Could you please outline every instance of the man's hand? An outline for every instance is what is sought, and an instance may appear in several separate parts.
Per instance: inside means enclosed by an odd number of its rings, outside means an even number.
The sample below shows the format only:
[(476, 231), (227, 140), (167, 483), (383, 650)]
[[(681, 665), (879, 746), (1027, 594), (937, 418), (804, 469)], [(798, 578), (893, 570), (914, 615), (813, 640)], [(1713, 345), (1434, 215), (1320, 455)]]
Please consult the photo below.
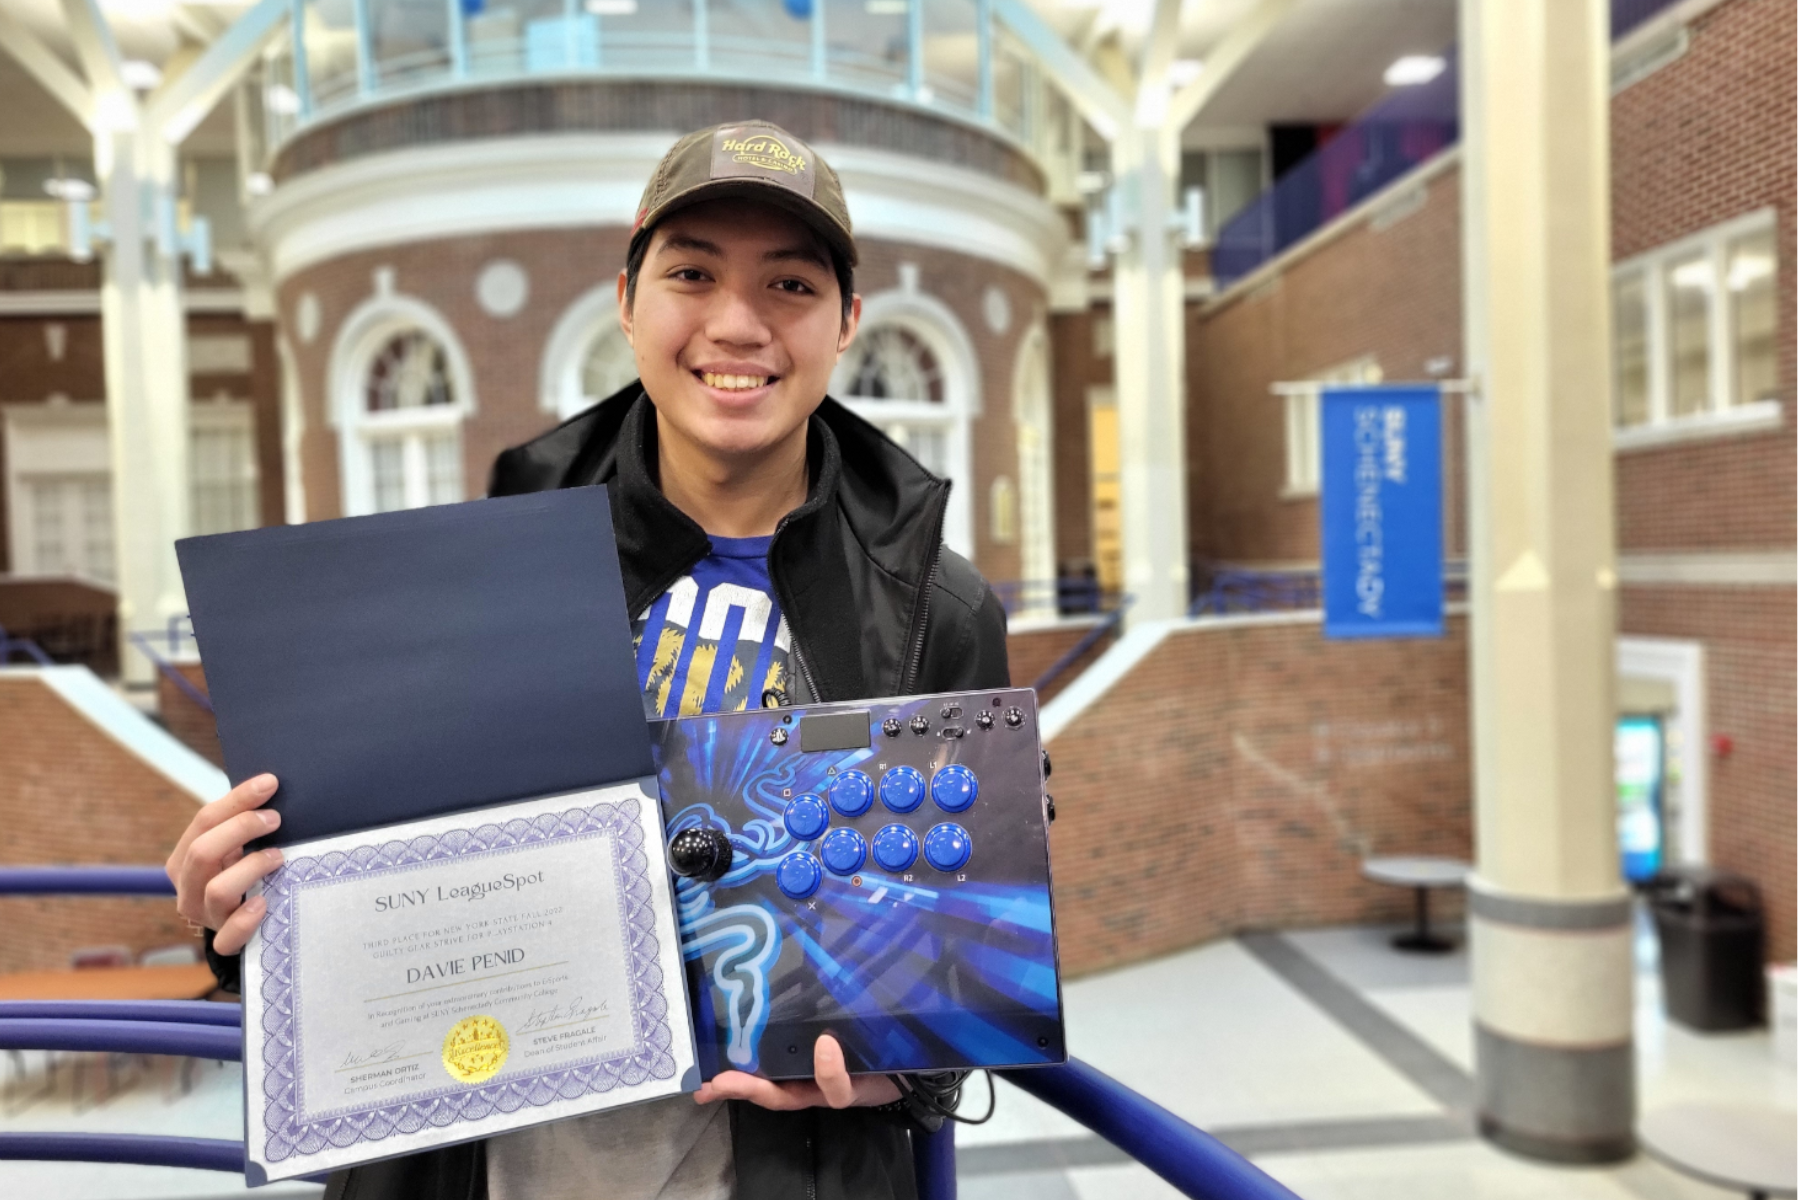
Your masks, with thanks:
[(883, 1074), (849, 1075), (840, 1044), (830, 1034), (821, 1034), (814, 1046), (815, 1079), (775, 1082), (739, 1071), (725, 1071), (703, 1084), (694, 1097), (699, 1104), (724, 1099), (745, 1100), (769, 1109), (792, 1110), (825, 1105), (837, 1109), (855, 1106), (877, 1106), (900, 1099), (899, 1089)]
[(272, 848), (245, 855), (244, 845), (273, 831), (280, 823), (279, 813), (258, 810), (277, 790), (275, 776), (265, 773), (245, 781), (220, 799), (203, 806), (193, 818), (164, 867), (176, 887), (178, 912), (188, 920), (215, 930), (214, 949), (225, 956), (240, 952), (266, 911), (266, 903), (260, 896), (244, 902), (247, 889), (283, 862), (281, 851)]

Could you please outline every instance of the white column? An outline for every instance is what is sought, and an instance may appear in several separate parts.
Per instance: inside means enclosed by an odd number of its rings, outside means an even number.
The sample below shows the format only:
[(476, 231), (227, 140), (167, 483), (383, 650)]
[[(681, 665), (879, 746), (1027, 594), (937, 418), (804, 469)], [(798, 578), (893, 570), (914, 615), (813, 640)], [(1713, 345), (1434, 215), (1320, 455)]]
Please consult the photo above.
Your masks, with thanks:
[(1185, 370), (1181, 257), (1168, 231), (1179, 158), (1176, 136), (1138, 122), (1126, 125), (1112, 143), (1113, 175), (1129, 236), (1114, 261), (1114, 367), (1118, 411), (1124, 587), (1135, 600), (1127, 616), (1128, 624), (1183, 616), (1188, 604), (1187, 521), (1185, 477)]
[(1521, 1153), (1561, 1161), (1606, 1161), (1632, 1154), (1633, 1088), (1630, 907), (1617, 859), (1612, 753), (1615, 576), (1609, 381), (1608, 17), (1606, 0), (1462, 0), (1465, 333), (1470, 367), (1482, 390), (1469, 404), (1470, 622), (1477, 868), (1469, 890), (1479, 1122), (1483, 1134)]
[[(96, 169), (110, 231), (101, 291), (104, 358), (111, 451), (114, 524), (121, 633), (164, 628), (168, 619), (187, 610), (172, 543), (189, 529), (188, 458), (188, 385), (179, 252), (174, 246), (159, 246), (154, 231), (158, 203), (174, 204), (176, 151), (147, 128), (96, 133)], [(155, 677), (151, 663), (127, 642), (121, 644), (121, 660), (127, 683), (146, 683)]]

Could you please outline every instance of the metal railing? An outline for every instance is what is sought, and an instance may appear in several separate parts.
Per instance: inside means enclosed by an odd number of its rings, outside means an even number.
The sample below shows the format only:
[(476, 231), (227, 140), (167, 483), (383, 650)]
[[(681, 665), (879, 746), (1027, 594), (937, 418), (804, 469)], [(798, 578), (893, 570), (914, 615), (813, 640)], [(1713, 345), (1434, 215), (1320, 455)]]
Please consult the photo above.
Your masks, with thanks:
[[(135, 631), (128, 634), (130, 642), (151, 661), (158, 671), (192, 702), (209, 714), (214, 712), (210, 697), (189, 679), (171, 659), (181, 653), (186, 642), (197, 642), (192, 631), (191, 621), (187, 613), (169, 618), (166, 629), (151, 631)], [(159, 651), (154, 644), (162, 641), (164, 649)]]
[(15, 655), (23, 655), (42, 667), (54, 665), (53, 659), (37, 642), (30, 638), (8, 636), (5, 626), (0, 626), (0, 666), (10, 663)]
[[(1195, 1200), (1300, 1200), (1294, 1193), (1211, 1136), (1089, 1065), (1072, 1058), (1064, 1065), (1000, 1071), (1003, 1078), (1083, 1124)], [(37, 1050), (150, 1054), (241, 1061), (241, 1007), (192, 1001), (0, 1001), (0, 1050)], [(241, 1174), (246, 1161), (243, 1141), (105, 1133), (0, 1131), (0, 1160), (77, 1161), (194, 1168)], [(0, 894), (171, 894), (173, 889), (159, 867), (106, 867), (0, 868)], [(947, 1122), (938, 1133), (913, 1140), (921, 1200), (955, 1200), (954, 1123)]]
[(1009, 580), (992, 582), (990, 586), (1009, 616), (1035, 612), (1048, 612), (1056, 615), (1075, 616), (1106, 613), (1116, 607), (1120, 599), (1119, 594), (1104, 591), (1097, 580), (1083, 577), (1060, 577), (1054, 580)]
[[(1209, 616), (1318, 609), (1323, 607), (1322, 574), (1319, 568), (1265, 570), (1220, 566), (1198, 568), (1194, 576), (1208, 580), (1206, 585), (1189, 606), (1189, 616)], [(1467, 563), (1465, 559), (1447, 559), (1443, 565), (1444, 595), (1447, 604), (1467, 598)]]

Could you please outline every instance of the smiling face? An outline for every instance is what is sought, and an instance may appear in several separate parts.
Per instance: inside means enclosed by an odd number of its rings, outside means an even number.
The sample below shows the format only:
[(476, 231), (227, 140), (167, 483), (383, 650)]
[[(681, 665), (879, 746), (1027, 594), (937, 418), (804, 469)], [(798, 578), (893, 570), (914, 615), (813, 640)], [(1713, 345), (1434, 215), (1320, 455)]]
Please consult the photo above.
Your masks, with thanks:
[(623, 272), (619, 281), (622, 326), (633, 347), (640, 378), (657, 411), (659, 432), (666, 449), (696, 454), (734, 472), (772, 455), (804, 446), (806, 420), (824, 398), (835, 363), (855, 333), (861, 301), (854, 301), (846, 319), (837, 278), (825, 245), (806, 224), (779, 208), (740, 199), (699, 203), (664, 219), (654, 230), (630, 300)]

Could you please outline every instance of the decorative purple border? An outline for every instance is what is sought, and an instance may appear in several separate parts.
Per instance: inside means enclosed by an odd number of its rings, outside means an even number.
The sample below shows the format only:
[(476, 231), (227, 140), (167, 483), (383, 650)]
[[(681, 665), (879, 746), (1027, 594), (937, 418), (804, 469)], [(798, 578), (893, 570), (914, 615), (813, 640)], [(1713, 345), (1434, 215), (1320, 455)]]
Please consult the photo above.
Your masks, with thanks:
[[(271, 875), (264, 887), (269, 909), (262, 925), (262, 971), (265, 1162), (321, 1151), (515, 1111), (675, 1075), (650, 880), (637, 799), (630, 799), (415, 838), (291, 860)], [(635, 1045), (617, 1055), (537, 1075), (497, 1078), (477, 1087), (450, 1087), (419, 1097), (305, 1120), (300, 1089), (293, 952), (293, 919), (299, 891), (307, 886), (446, 859), (595, 834), (614, 836), (624, 942), (633, 968)]]

